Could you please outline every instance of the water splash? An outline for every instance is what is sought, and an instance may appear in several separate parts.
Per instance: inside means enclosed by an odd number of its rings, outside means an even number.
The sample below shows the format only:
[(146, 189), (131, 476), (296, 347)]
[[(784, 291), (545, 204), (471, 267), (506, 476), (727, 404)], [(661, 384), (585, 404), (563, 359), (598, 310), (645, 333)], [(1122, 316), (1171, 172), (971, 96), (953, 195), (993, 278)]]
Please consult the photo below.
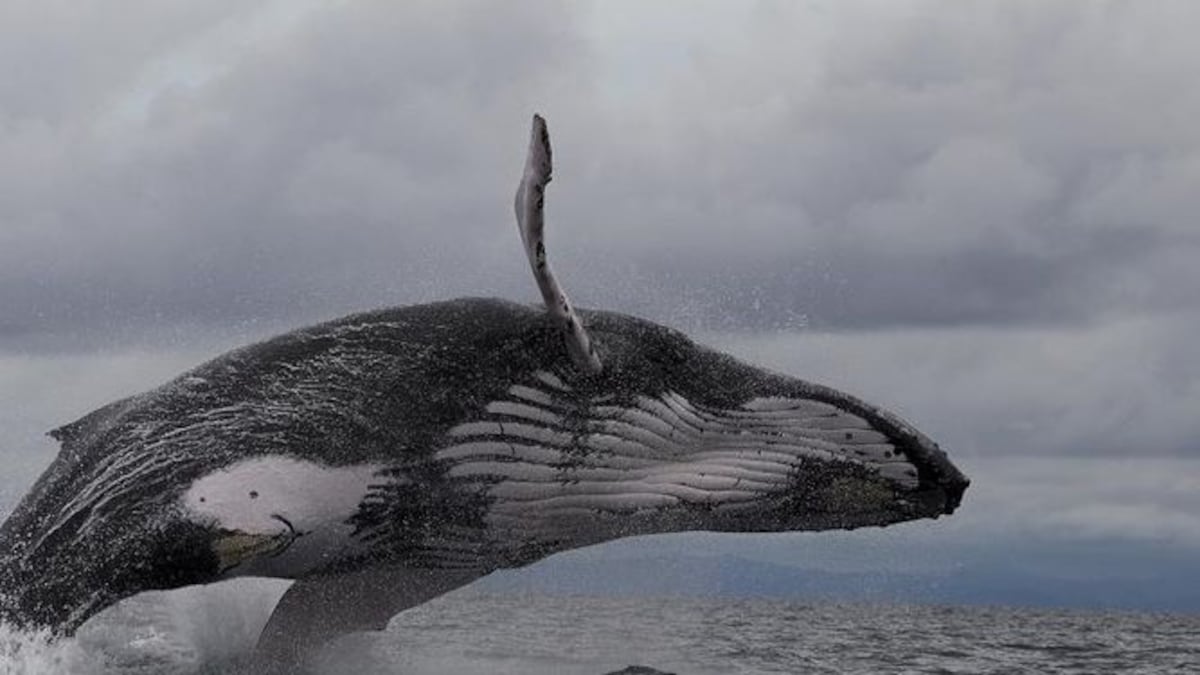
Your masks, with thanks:
[(47, 631), (33, 632), (20, 630), (0, 622), (0, 675), (39, 675), (43, 673), (62, 673), (69, 675), (85, 672), (86, 656), (74, 640), (65, 640), (55, 641)]
[(271, 612), (290, 582), (258, 579), (240, 579), (220, 584), (138, 595), (100, 613), (84, 625), (73, 638), (54, 640), (47, 631), (24, 631), (0, 624), (0, 675), (190, 675), (195, 673), (224, 671), (248, 656)]

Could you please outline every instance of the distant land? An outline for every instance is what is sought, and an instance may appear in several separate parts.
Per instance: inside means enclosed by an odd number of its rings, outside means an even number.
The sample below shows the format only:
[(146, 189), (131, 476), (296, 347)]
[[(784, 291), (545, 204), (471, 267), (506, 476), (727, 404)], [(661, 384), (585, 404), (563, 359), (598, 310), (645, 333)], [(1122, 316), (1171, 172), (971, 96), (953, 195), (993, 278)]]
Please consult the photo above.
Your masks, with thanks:
[(500, 571), (481, 581), (479, 589), (494, 592), (532, 592), (564, 595), (768, 598), (856, 603), (991, 605), (1200, 613), (1200, 588), (1194, 568), (1162, 568), (1154, 575), (1135, 579), (1063, 578), (991, 565), (965, 566), (950, 572), (931, 574), (868, 572), (840, 573), (764, 562), (728, 555), (714, 556), (661, 556), (612, 559), (559, 559), (522, 569)]

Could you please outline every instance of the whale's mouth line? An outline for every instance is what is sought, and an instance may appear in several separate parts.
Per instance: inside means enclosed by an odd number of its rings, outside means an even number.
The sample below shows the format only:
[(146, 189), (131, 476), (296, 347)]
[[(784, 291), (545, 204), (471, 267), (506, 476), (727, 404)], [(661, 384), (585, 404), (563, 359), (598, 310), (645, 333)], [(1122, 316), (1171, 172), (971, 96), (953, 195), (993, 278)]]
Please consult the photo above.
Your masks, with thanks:
[(300, 537), (309, 533), (298, 531), (294, 526), (291, 521), (282, 515), (274, 512), (270, 517), (284, 524), (288, 529), (287, 539), (281, 547), (269, 554), (269, 557), (278, 557), (287, 551), (295, 542)]

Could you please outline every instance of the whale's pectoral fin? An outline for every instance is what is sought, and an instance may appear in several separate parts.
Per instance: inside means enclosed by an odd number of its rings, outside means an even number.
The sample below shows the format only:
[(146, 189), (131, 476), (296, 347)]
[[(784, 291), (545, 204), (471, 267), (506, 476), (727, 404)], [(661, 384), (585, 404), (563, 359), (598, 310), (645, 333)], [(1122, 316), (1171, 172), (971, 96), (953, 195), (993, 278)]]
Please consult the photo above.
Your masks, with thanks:
[(379, 567), (335, 575), (311, 577), (299, 580), (284, 594), (261, 633), (257, 646), (258, 656), (278, 665), (301, 663), (313, 649), (338, 636), (351, 632), (384, 629), (391, 617), (406, 609), (422, 604), (436, 597), (470, 583), (483, 574), (476, 570), (450, 570)]
[(565, 292), (557, 280), (547, 260), (544, 233), (544, 204), (545, 188), (551, 179), (552, 165), (548, 131), (544, 119), (536, 114), (533, 119), (529, 149), (523, 176), (515, 195), (515, 211), (521, 237), (535, 278), (547, 310), (562, 334), (565, 346), (575, 366), (587, 373), (598, 373), (601, 369), (601, 362), (585, 328)]

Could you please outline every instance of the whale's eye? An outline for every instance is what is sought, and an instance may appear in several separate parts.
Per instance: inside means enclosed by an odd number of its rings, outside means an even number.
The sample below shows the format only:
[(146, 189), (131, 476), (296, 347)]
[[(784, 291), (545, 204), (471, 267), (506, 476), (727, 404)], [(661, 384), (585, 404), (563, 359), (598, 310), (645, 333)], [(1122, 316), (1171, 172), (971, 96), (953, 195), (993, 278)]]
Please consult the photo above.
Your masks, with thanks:
[(204, 503), (206, 502), (206, 498), (204, 497), (200, 497), (199, 500), (200, 503)]
[(252, 499), (257, 499), (259, 495), (260, 494), (256, 491), (252, 490), (249, 493), (249, 497)]

